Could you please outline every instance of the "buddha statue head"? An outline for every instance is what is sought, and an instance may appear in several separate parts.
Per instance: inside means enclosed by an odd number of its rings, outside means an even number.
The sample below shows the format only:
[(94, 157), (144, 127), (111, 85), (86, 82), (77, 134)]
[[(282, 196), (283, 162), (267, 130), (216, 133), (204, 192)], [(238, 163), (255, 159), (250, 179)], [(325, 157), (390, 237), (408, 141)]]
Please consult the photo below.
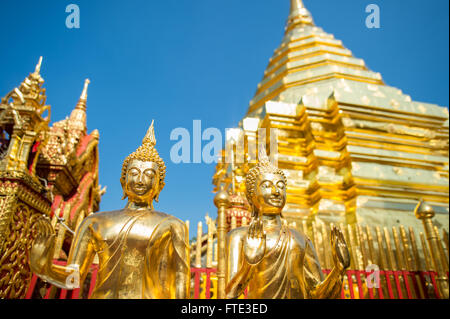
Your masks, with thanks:
[(258, 164), (249, 171), (246, 176), (246, 195), (249, 202), (253, 209), (253, 216), (260, 214), (280, 215), (286, 203), (286, 193), (287, 179), (283, 171), (274, 166), (269, 160), (264, 149), (260, 151)]
[(120, 181), (122, 186), (124, 195), (122, 199), (128, 198), (129, 203), (133, 203), (138, 206), (152, 206), (153, 200), (158, 201), (159, 194), (163, 188), (166, 168), (164, 162), (160, 157), (155, 148), (156, 140), (154, 130), (154, 121), (149, 128), (141, 146), (134, 152), (129, 155), (123, 162), (121, 177)]

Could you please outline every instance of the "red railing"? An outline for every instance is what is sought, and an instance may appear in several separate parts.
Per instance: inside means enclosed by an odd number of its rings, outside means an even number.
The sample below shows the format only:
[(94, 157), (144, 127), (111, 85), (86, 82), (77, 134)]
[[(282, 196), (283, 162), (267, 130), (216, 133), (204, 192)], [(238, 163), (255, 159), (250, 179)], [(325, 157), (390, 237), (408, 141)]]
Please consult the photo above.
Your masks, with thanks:
[[(344, 279), (344, 283), (341, 295), (341, 299), (421, 299), (440, 298), (436, 283), (437, 277), (436, 272), (430, 271), (379, 271), (379, 284), (372, 288), (369, 288), (367, 283), (372, 280), (369, 276), (374, 276), (374, 272), (370, 272), (355, 270), (348, 270)], [(198, 299), (207, 299), (216, 298), (217, 288), (216, 268), (191, 268), (193, 288), (191, 298)], [(80, 299), (80, 288), (69, 291), (65, 289), (57, 289), (51, 285), (47, 285), (46, 292), (42, 298), (45, 299)], [(88, 290), (87, 297), (90, 297), (94, 288), (98, 269), (98, 265), (93, 265), (91, 269), (89, 282), (83, 288)], [(31, 299), (35, 290), (38, 277), (34, 274), (25, 298)], [(324, 274), (328, 274), (331, 270), (324, 270)], [(247, 290), (242, 297), (246, 299)], [(62, 266), (65, 262), (56, 262)]]

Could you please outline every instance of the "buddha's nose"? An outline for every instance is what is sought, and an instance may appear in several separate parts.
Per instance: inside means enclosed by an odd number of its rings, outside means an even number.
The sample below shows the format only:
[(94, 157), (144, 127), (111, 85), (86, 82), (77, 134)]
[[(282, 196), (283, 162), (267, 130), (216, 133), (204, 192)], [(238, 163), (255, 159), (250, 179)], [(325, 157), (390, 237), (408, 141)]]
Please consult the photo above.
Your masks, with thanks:
[(280, 195), (280, 189), (279, 191), (278, 187), (274, 186), (273, 189), (273, 194), (276, 195)]

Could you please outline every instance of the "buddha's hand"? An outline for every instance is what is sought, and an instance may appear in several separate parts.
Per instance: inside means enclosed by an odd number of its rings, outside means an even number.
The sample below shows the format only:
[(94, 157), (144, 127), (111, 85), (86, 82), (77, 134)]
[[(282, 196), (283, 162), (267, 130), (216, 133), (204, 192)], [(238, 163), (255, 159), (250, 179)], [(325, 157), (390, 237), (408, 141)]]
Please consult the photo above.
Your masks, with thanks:
[(244, 255), (247, 262), (251, 265), (257, 265), (261, 261), (264, 256), (266, 247), (266, 235), (263, 228), (263, 222), (258, 218), (254, 218), (249, 226), (247, 234), (244, 240)]
[(331, 241), (332, 251), (334, 266), (341, 272), (345, 271), (350, 265), (350, 258), (349, 251), (342, 232), (338, 227), (332, 226), (331, 233)]
[(30, 252), (30, 266), (32, 271), (37, 274), (45, 274), (51, 265), (53, 257), (55, 246), (55, 232), (49, 220), (45, 217), (42, 217), (37, 220), (35, 226), (36, 236), (32, 244)]

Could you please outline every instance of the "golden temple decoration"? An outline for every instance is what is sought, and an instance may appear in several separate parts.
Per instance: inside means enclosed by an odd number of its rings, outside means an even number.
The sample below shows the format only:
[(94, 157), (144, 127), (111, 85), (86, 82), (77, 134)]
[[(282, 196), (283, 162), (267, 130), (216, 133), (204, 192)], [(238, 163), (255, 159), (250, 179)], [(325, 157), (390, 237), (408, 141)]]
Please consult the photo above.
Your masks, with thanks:
[(434, 228), (431, 220), (434, 217), (435, 213), (432, 207), (422, 201), (420, 201), (415, 210), (416, 217), (422, 221), (425, 231), (433, 266), (437, 273), (438, 274), (437, 281), (439, 293), (443, 298), (448, 299), (449, 297), (448, 258), (444, 253), (440, 238), (439, 237), (439, 232)]
[[(40, 74), (42, 65), (42, 56), (34, 71), (16, 88), (1, 99), (0, 112), (1, 155), (0, 160), (0, 256), (0, 298), (24, 298), (31, 278), (28, 262), (28, 252), (34, 239), (40, 233), (35, 224), (41, 216), (50, 217), (58, 238), (58, 243), (55, 248), (55, 258), (64, 260), (68, 251), (64, 249), (72, 240), (72, 233), (85, 216), (97, 210), (102, 192), (98, 185), (98, 132), (94, 131), (90, 136), (86, 132), (86, 112), (87, 85), (83, 91), (80, 101), (70, 117), (49, 127), (51, 106), (45, 105), (46, 93), (42, 85), (44, 81)], [(82, 102), (85, 108), (80, 108)]]
[(217, 193), (214, 199), (214, 205), (218, 208), (217, 229), (218, 256), (217, 273), (218, 282), (217, 293), (217, 299), (226, 299), (226, 261), (227, 257), (226, 246), (226, 235), (227, 231), (226, 220), (226, 210), (230, 205), (228, 192), (224, 190), (223, 184), (221, 188)]

